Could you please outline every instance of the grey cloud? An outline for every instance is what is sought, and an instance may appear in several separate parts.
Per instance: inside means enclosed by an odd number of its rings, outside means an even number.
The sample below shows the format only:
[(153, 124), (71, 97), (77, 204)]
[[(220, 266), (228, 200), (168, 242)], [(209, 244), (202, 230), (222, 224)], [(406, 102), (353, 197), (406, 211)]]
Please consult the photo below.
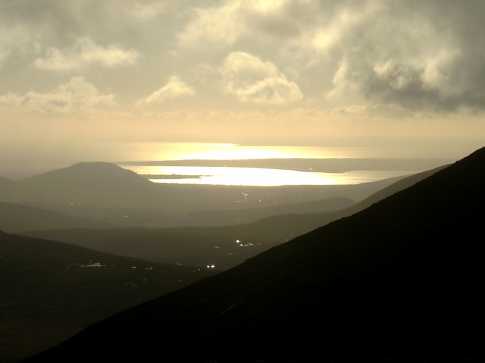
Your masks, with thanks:
[(115, 67), (127, 65), (132, 65), (136, 63), (139, 57), (139, 53), (133, 49), (124, 49), (118, 46), (114, 45), (105, 46), (97, 44), (89, 38), (78, 38), (71, 48), (65, 50), (61, 50), (57, 48), (48, 48), (45, 55), (36, 59), (33, 64), (38, 69), (54, 71), (63, 71), (76, 70), (91, 65), (98, 65), (104, 67)]
[[(50, 0), (3, 0), (0, 4), (0, 29), (16, 29), (15, 42), (0, 33), (0, 71), (2, 75), (1, 93), (27, 91), (33, 78), (42, 90), (67, 80), (54, 72), (42, 72), (37, 68), (62, 69), (62, 64), (54, 61), (60, 57), (87, 79), (95, 79), (100, 88), (113, 90), (122, 100), (134, 102), (164, 84), (171, 75), (177, 74), (188, 83), (206, 88), (190, 99), (217, 103), (223, 80), (219, 72), (205, 72), (203, 76), (208, 78), (200, 82), (200, 64), (217, 68), (230, 53), (244, 52), (278, 65), (278, 70), (299, 87), (307, 99), (314, 99), (329, 107), (336, 103), (394, 104), (410, 109), (430, 109), (451, 111), (463, 108), (483, 109), (485, 102), (485, 26), (482, 20), (485, 6), (482, 0), (321, 0), (276, 0), (272, 1), (240, 0), (170, 0), (166, 1), (134, 0), (94, 0), (72, 1)], [(135, 50), (141, 55), (133, 67), (101, 69), (110, 60), (97, 52), (91, 67), (83, 67), (76, 57), (78, 39), (90, 39), (97, 50)], [(285, 84), (273, 82), (262, 87), (264, 98), (269, 90), (279, 89)]]
[(288, 80), (286, 76), (271, 62), (266, 62), (250, 54), (242, 52), (232, 52), (225, 60), (222, 69), (222, 73), (224, 81), (225, 93), (236, 96), (239, 101), (260, 104), (269, 104), (278, 105), (291, 103), (299, 101), (303, 99), (303, 95), (300, 89), (296, 83)]
[(114, 95), (101, 93), (94, 85), (87, 81), (82, 77), (73, 77), (67, 82), (58, 86), (54, 89), (44, 92), (30, 91), (23, 95), (11, 93), (0, 95), (0, 107), (17, 108), (23, 111), (31, 112), (52, 113), (89, 112), (101, 108), (111, 107), (115, 105)]
[[(175, 43), (175, 34), (181, 25), (184, 12), (178, 10), (188, 6), (186, 0), (172, 1), (128, 0), (93, 0), (73, 1), (51, 0), (2, 0), (0, 6), (0, 54), (2, 59), (0, 67), (0, 93), (14, 92), (24, 93), (33, 87), (47, 90), (66, 80), (66, 75), (58, 72), (45, 72), (44, 69), (66, 69), (61, 65), (69, 62), (68, 68), (89, 79), (95, 79), (98, 87), (112, 89), (123, 102), (136, 100), (149, 90), (156, 87), (171, 74), (179, 70), (171, 64), (172, 60), (167, 54)], [(14, 45), (3, 41), (4, 28), (10, 31), (4, 36), (10, 40), (11, 29), (19, 29), (19, 33), (31, 36), (24, 46), (26, 52), (12, 51)], [(136, 63), (131, 67), (110, 67), (109, 71), (103, 66), (112, 64), (112, 56), (118, 59), (115, 63), (119, 64)], [(92, 43), (88, 48), (90, 54), (81, 54), (86, 47), (80, 46), (79, 39), (89, 39)]]
[(448, 111), (463, 108), (485, 108), (485, 58), (484, 43), (485, 27), (481, 15), (485, 10), (485, 2), (475, 0), (460, 2), (444, 0), (412, 1), (389, 1), (377, 14), (377, 18), (370, 19), (354, 28), (342, 38), (339, 48), (341, 62), (347, 62), (347, 68), (344, 76), (340, 78), (335, 87), (359, 89), (362, 95), (372, 102), (397, 104), (412, 109), (421, 109), (425, 108)]
[(192, 87), (180, 79), (176, 76), (171, 76), (167, 83), (161, 87), (161, 88), (142, 99), (137, 102), (137, 106), (144, 107), (154, 105), (160, 105), (166, 102), (188, 97), (194, 96), (196, 92)]

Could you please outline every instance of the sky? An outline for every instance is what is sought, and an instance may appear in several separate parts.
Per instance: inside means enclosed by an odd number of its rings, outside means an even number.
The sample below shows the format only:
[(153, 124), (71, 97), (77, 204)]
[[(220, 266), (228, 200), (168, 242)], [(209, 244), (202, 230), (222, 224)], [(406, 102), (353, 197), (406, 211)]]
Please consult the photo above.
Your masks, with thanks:
[(166, 142), (230, 143), (249, 145), (370, 146), (403, 151), (403, 155), (442, 156), (460, 156), (485, 144), (485, 2), (481, 0), (169, 0), (162, 1), (135, 0), (0, 0), (0, 164), (35, 164), (97, 159), (130, 159), (130, 145)]

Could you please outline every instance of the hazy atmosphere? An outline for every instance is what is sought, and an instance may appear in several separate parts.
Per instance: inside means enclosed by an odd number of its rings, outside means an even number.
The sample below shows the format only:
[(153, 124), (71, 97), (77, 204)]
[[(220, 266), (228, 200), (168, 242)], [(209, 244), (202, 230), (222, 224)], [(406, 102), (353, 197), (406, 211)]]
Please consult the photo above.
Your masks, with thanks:
[(484, 296), (480, 288), (485, 280), (483, 234), (485, 187), (485, 0), (0, 0), (0, 363), (54, 363), (117, 362), (269, 363), (346, 362), (483, 361)]
[(463, 3), (449, 0), (406, 1), (388, 0), (361, 1), (311, 0), (179, 1), (107, 0), (60, 1), (56, 0), (1, 0), (0, 5), (0, 77), (1, 163), (9, 165), (9, 173), (16, 174), (16, 165), (41, 170), (87, 160), (111, 160), (156, 159), (161, 157), (153, 146), (145, 148), (139, 144), (166, 142), (232, 143), (246, 145), (275, 145), (372, 148), (373, 154), (415, 157), (460, 157), (479, 146), (485, 135), (483, 112), (485, 81), (482, 13), (485, 9), (483, 1), (471, 0)]

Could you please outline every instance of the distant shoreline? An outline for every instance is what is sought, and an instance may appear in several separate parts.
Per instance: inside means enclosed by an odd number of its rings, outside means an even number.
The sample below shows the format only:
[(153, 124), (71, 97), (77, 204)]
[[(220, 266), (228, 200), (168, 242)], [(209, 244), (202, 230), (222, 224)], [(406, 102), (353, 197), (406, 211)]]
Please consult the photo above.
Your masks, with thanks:
[(141, 166), (182, 166), (205, 167), (243, 167), (254, 168), (277, 169), (299, 171), (307, 171), (333, 173), (339, 173), (363, 170), (386, 170), (421, 171), (431, 169), (438, 166), (450, 163), (452, 161), (448, 159), (425, 158), (421, 159), (397, 158), (380, 158), (376, 159), (364, 158), (341, 158), (317, 159), (293, 158), (291, 159), (245, 159), (223, 160), (204, 159), (182, 160), (140, 161), (122, 161), (117, 163), (120, 167)]

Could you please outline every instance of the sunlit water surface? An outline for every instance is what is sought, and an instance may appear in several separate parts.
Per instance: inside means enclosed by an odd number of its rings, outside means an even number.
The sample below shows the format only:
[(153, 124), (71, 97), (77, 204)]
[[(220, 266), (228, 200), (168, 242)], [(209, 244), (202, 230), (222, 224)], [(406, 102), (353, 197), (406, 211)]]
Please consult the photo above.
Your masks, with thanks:
[[(412, 171), (392, 170), (358, 170), (339, 173), (320, 172), (309, 170), (305, 171), (249, 167), (209, 166), (173, 165), (154, 165), (125, 162), (122, 166), (139, 174), (146, 175), (153, 183), (169, 184), (247, 186), (274, 186), (297, 185), (349, 185), (370, 182), (410, 174)], [(137, 146), (139, 152), (133, 154), (135, 160), (167, 161), (172, 160), (246, 160), (269, 159), (332, 159), (392, 157), (392, 153), (379, 153), (369, 148), (359, 147), (282, 146), (261, 146), (214, 143), (144, 143)]]
[[(370, 171), (362, 170), (339, 173), (332, 173), (273, 169), (238, 167), (211, 167), (189, 166), (123, 166), (126, 168), (142, 175), (148, 175), (153, 183), (174, 184), (179, 184), (252, 186), (273, 186), (296, 185), (350, 185), (376, 181), (388, 178), (409, 174), (409, 171)], [(184, 176), (175, 178), (173, 176)]]

